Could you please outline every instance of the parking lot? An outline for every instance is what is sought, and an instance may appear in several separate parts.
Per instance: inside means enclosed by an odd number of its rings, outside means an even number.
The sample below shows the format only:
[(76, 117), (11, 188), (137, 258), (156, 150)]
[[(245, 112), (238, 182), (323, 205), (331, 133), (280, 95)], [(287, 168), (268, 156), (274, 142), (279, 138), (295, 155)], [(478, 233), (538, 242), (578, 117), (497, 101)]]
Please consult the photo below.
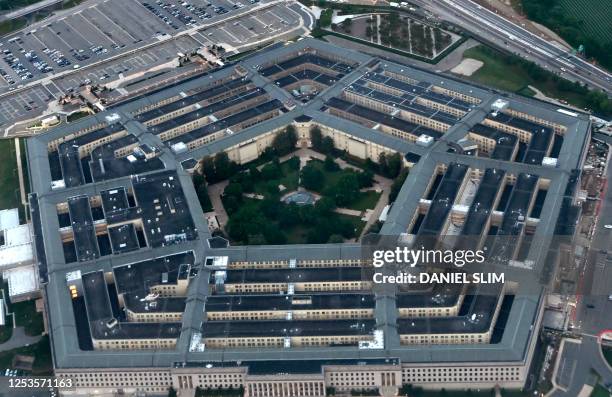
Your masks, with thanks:
[(55, 98), (44, 86), (37, 86), (22, 92), (15, 93), (5, 96), (0, 99), (0, 125), (6, 124), (10, 121), (28, 118), (37, 113), (41, 113), (46, 109), (48, 102)]
[[(38, 23), (19, 33), (8, 37), (0, 42), (0, 87), (5, 89), (47, 75), (70, 69), (78, 69), (86, 65), (152, 42), (202, 24), (210, 24), (230, 17), (258, 5), (261, 0), (192, 0), (188, 2), (180, 0), (101, 0), (94, 3), (87, 3)], [(230, 29), (224, 26), (220, 35), (225, 41), (238, 43), (251, 39), (259, 34), (273, 33), (296, 22), (297, 15), (280, 6), (274, 10), (260, 15), (261, 25), (255, 22)]]
[(287, 32), (290, 29), (298, 26), (300, 22), (300, 15), (292, 10), (284, 6), (278, 5), (265, 10), (257, 11), (246, 17), (238, 19), (234, 19), (211, 27), (200, 30), (194, 37), (204, 44), (223, 44), (231, 48), (240, 48), (250, 43)]
[(118, 78), (122, 76), (147, 70), (155, 66), (169, 61), (176, 58), (178, 53), (187, 53), (199, 47), (198, 42), (187, 35), (170, 41), (162, 43), (156, 46), (122, 56), (107, 62), (100, 63), (60, 78), (54, 79), (55, 84), (64, 92), (71, 92), (78, 89), (80, 85), (92, 83), (104, 83)]
[[(165, 64), (177, 58), (179, 53), (188, 53), (205, 45), (222, 44), (230, 51), (241, 51), (253, 44), (264, 42), (303, 25), (306, 13), (297, 4), (266, 0), (98, 0), (88, 2), (54, 15), (0, 41), (0, 125), (5, 127), (9, 121), (34, 117), (46, 107), (39, 103), (40, 99), (50, 100), (63, 94), (76, 91), (85, 84), (106, 83)], [(46, 87), (35, 84), (39, 79), (47, 78)], [(14, 89), (21, 92), (11, 94)]]

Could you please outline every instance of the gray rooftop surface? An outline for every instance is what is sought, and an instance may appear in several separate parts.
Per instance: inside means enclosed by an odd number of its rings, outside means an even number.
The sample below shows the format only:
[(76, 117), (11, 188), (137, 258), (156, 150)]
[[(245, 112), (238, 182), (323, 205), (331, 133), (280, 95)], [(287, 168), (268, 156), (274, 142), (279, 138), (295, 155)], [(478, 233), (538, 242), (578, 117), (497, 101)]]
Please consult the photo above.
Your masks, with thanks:
[[(284, 360), (372, 360), (391, 359), (403, 362), (524, 362), (542, 299), (540, 285), (533, 285), (532, 272), (542, 271), (561, 210), (572, 170), (579, 168), (590, 125), (587, 115), (572, 116), (557, 112), (557, 107), (534, 100), (472, 86), (464, 81), (375, 58), (313, 39), (303, 40), (249, 56), (239, 63), (249, 80), (273, 99), (250, 113), (271, 110), (278, 113), (272, 118), (247, 127), (238, 132), (182, 153), (174, 153), (140, 123), (159, 114), (161, 109), (143, 113), (137, 110), (171, 98), (176, 102), (165, 110), (184, 107), (180, 102), (188, 93), (208, 89), (215, 80), (229, 81), (236, 78), (233, 65), (126, 102), (109, 110), (57, 128), (29, 140), (27, 147), (32, 191), (37, 192), (31, 196), (38, 262), (45, 263), (48, 282), (45, 286), (55, 367), (59, 368), (140, 367), (168, 367), (177, 362), (260, 362)], [(490, 175), (492, 169), (507, 175), (529, 175), (550, 180), (550, 185), (528, 257), (535, 260), (534, 270), (515, 271), (524, 283), (519, 290), (534, 291), (515, 296), (501, 341), (495, 344), (400, 346), (398, 334), (414, 326), (405, 320), (398, 320), (395, 313), (409, 298), (401, 294), (396, 305), (394, 292), (377, 291), (376, 320), (358, 320), (369, 334), (377, 325), (385, 332), (385, 350), (361, 350), (348, 346), (259, 350), (238, 348), (189, 352), (187, 348), (191, 334), (199, 328), (208, 295), (212, 306), (240, 305), (224, 296), (209, 295), (210, 273), (200, 265), (206, 256), (227, 255), (231, 261), (251, 261), (302, 259), (359, 259), (363, 248), (358, 244), (303, 245), (211, 248), (203, 242), (210, 237), (190, 177), (179, 164), (185, 160), (202, 158), (250, 141), (271, 130), (280, 128), (302, 117), (308, 117), (316, 122), (344, 132), (356, 140), (372, 142), (389, 150), (418, 157), (390, 212), (380, 234), (395, 235), (405, 233), (435, 169), (440, 165), (460, 169), (472, 168), (486, 171), (479, 198), (484, 203), (482, 208), (471, 207), (470, 214), (475, 217), (487, 210), (492, 194), (486, 188), (497, 183)], [(88, 309), (98, 321), (92, 322), (92, 333), (100, 337), (159, 337), (178, 338), (176, 350), (81, 351), (78, 346), (74, 315), (70, 309), (70, 297), (66, 290), (65, 274), (76, 269), (114, 273), (118, 292), (126, 294), (128, 303), (135, 311), (143, 310), (143, 298), (151, 285), (162, 282), (164, 272), (171, 283), (178, 277), (180, 265), (188, 263), (197, 271), (190, 275), (188, 298), (184, 300), (160, 300), (160, 305), (169, 309), (185, 307), (182, 323), (140, 325), (121, 322), (108, 334), (108, 289), (101, 287), (100, 273), (84, 276), (84, 280), (94, 280), (84, 293)], [(328, 103), (348, 106), (337, 100), (348, 87), (360, 78), (405, 91), (403, 101), (375, 93), (380, 100), (393, 102), (419, 114), (428, 111), (406, 101), (416, 94), (427, 100), (463, 110), (468, 113), (430, 147), (423, 147), (321, 110)], [(448, 151), (450, 143), (464, 137), (472, 127), (490, 116), (490, 103), (497, 98), (505, 98), (511, 108), (564, 126), (566, 130), (557, 168), (542, 167), (537, 160), (551, 140), (541, 125), (513, 117), (503, 119), (509, 124), (543, 136), (533, 141), (532, 160), (525, 163), (511, 162), (507, 153), (497, 153), (490, 158), (468, 156)], [(137, 205), (144, 206), (144, 217), (153, 221), (157, 216), (155, 198), (164, 205), (158, 227), (166, 227), (165, 218), (173, 225), (176, 217), (167, 215), (174, 209), (187, 218), (171, 240), (152, 235), (153, 228), (145, 228), (150, 246), (145, 249), (96, 258), (97, 243), (90, 230), (91, 214), (87, 198), (112, 189), (135, 191)], [(123, 142), (106, 145), (94, 151), (92, 165), (117, 145), (137, 143), (133, 140), (159, 147), (161, 167), (124, 168), (85, 184), (81, 161), (77, 161), (76, 147), (65, 144), (66, 161), (60, 163), (63, 176), (68, 178), (65, 188), (51, 189), (48, 143), (86, 128), (97, 130), (110, 128), (129, 132)], [(321, 63), (344, 75), (307, 104), (285, 109), (289, 96), (261, 73), (261, 68), (271, 67), (279, 59), (284, 68), (304, 61), (295, 59), (297, 53), (315, 50), (318, 57), (306, 60), (312, 64)], [(66, 263), (62, 253), (56, 206), (72, 197), (85, 197), (75, 200), (71, 214), (79, 236), (79, 263)], [(230, 126), (244, 118), (244, 114), (217, 125), (195, 130), (169, 143), (186, 142)], [(252, 326), (233, 323), (229, 328), (220, 324), (206, 332), (213, 334), (252, 332)], [(434, 86), (472, 95), (479, 103), (473, 104), (433, 91)], [(102, 201), (106, 211), (126, 207), (125, 200), (112, 201), (108, 198)], [(398, 124), (368, 110), (360, 111), (363, 118)], [(150, 191), (150, 183), (170, 183), (161, 196)], [(526, 198), (517, 193), (510, 200), (513, 208), (523, 208)], [(96, 135), (85, 134), (73, 142), (77, 145), (92, 140)], [(392, 73), (418, 81), (414, 84), (391, 78)], [(254, 305), (274, 303), (243, 297)], [(439, 121), (452, 122), (446, 114), (435, 114)], [(523, 189), (523, 176), (518, 189), (530, 194), (529, 186)], [(489, 305), (490, 295), (482, 298), (482, 307)], [(300, 332), (308, 332), (307, 327), (299, 323)], [(455, 185), (460, 178), (451, 178)], [(414, 125), (417, 131), (425, 127)]]

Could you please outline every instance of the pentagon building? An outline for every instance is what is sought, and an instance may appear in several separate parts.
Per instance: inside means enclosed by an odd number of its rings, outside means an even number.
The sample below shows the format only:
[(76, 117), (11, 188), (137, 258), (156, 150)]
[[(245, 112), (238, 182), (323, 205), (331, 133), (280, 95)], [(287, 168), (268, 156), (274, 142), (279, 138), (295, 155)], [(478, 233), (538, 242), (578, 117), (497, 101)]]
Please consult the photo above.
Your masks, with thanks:
[[(560, 236), (571, 239), (579, 212), (575, 195), (590, 133), (589, 118), (536, 101), (466, 84), (460, 81), (353, 52), (311, 38), (291, 44), (274, 46), (197, 78), (181, 81), (124, 102), (102, 112), (29, 139), (27, 147), (32, 189), (29, 199), (34, 226), (36, 255), (46, 304), (56, 375), (73, 379), (75, 387), (61, 391), (63, 395), (89, 395), (109, 393), (164, 395), (169, 389), (242, 388), (248, 397), (323, 396), (331, 390), (377, 389), (391, 394), (404, 384), (433, 388), (521, 388), (525, 383), (539, 332), (546, 283), (554, 274)], [(210, 235), (190, 177), (203, 158), (224, 151), (239, 165), (255, 160), (288, 124), (296, 126), (300, 145), (310, 145), (309, 129), (315, 125), (341, 149), (358, 158), (377, 160), (381, 153), (400, 153), (410, 172), (379, 234), (407, 239), (471, 236), (480, 248), (492, 237), (504, 238), (491, 246), (492, 267), (505, 270), (506, 283), (500, 286), (441, 286), (419, 291), (406, 291), (393, 286), (377, 287), (363, 274), (371, 266), (359, 244), (264, 246), (232, 246)]]

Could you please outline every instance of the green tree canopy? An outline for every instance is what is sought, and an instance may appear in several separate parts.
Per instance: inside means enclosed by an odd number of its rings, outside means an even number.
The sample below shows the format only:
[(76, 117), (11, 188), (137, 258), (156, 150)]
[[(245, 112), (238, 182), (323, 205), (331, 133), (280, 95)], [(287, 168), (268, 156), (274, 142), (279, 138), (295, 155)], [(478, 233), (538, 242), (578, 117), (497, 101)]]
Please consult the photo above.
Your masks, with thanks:
[(300, 173), (301, 183), (303, 187), (309, 190), (319, 191), (323, 186), (324, 181), (324, 177), (323, 172), (310, 163), (303, 167)]

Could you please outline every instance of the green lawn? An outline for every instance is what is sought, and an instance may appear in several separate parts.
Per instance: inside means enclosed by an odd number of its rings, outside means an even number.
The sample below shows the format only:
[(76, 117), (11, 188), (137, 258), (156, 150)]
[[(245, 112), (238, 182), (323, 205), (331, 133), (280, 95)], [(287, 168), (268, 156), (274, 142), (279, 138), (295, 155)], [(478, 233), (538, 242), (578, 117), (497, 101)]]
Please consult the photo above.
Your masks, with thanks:
[[(41, 335), (44, 331), (44, 322), (42, 313), (37, 312), (35, 306), (35, 301), (32, 300), (23, 302), (13, 303), (8, 300), (8, 283), (5, 281), (2, 282), (2, 288), (4, 291), (5, 302), (8, 308), (8, 312), (14, 313), (15, 322), (17, 326), (23, 326), (27, 335), (34, 336)], [(7, 326), (12, 326), (12, 317), (7, 317)], [(6, 327), (0, 327), (0, 335), (3, 331), (6, 336)], [(2, 340), (1, 335), (0, 340)]]
[(359, 196), (348, 208), (360, 211), (364, 211), (367, 209), (373, 209), (376, 205), (382, 194), (375, 191), (370, 190), (365, 192), (360, 192)]
[(342, 214), (336, 214), (340, 219), (344, 219), (347, 220), (352, 223), (355, 228), (356, 234), (358, 237), (366, 224), (367, 223), (363, 221), (358, 217)]
[[(283, 244), (308, 244), (308, 233), (317, 227), (315, 225), (299, 223), (293, 226), (280, 227), (277, 220), (269, 219), (269, 222), (283, 234), (286, 240)], [(336, 223), (340, 220), (346, 220), (352, 224), (356, 232), (356, 236), (359, 236), (365, 226), (366, 222), (362, 221), (359, 217), (336, 213), (330, 214), (332, 224)], [(260, 208), (261, 200), (256, 199), (244, 198), (240, 208), (243, 209), (253, 207), (257, 212), (261, 212)], [(239, 245), (245, 243), (240, 241), (234, 241)], [(230, 219), (234, 213), (229, 213)]]
[(26, 139), (20, 139), (20, 144), (21, 158), (22, 168), (24, 176), (24, 185), (26, 192), (26, 196), (29, 192), (30, 194), (30, 189), (29, 172), (27, 158), (27, 143)]
[(2, 160), (4, 165), (0, 169), (0, 209), (18, 208), (20, 206), (19, 187), (16, 162), (14, 139), (4, 139), (0, 141), (0, 157)]
[(88, 115), (92, 114), (86, 111), (78, 111), (73, 113), (72, 113), (67, 116), (67, 121), (68, 123), (73, 122), (85, 117), (90, 116)]
[(34, 300), (29, 301), (16, 303), (11, 304), (11, 311), (15, 313), (15, 319), (17, 326), (23, 326), (27, 335), (35, 336), (40, 335), (44, 332), (44, 322), (42, 314), (36, 311)]
[(269, 180), (265, 180), (259, 181), (254, 184), (254, 192), (262, 195), (266, 193), (266, 185), (270, 182), (275, 182), (276, 185), (283, 185), (287, 189), (283, 191), (283, 193), (292, 191), (297, 190), (298, 186), (299, 176), (299, 171), (290, 167), (288, 160), (284, 162), (279, 164), (283, 175), (283, 176), (277, 179)]
[[(12, 335), (13, 323), (12, 316), (7, 316), (5, 313), (5, 319), (6, 325), (0, 327), (0, 343), (4, 343), (10, 339)], [(0, 297), (4, 296), (6, 300), (8, 298), (8, 286), (7, 282), (2, 282), (0, 289)], [(5, 302), (8, 306), (11, 303), (7, 301)], [(5, 291), (3, 294), (1, 291)]]
[[(303, 225), (297, 225), (293, 227), (283, 231), (287, 239), (287, 244), (308, 244), (307, 238), (308, 232), (313, 228)], [(347, 220), (353, 224), (355, 228), (357, 236), (359, 236), (364, 227), (366, 223), (364, 222), (358, 217), (342, 214), (333, 214), (339, 219), (343, 219)]]
[(53, 370), (50, 346), (48, 336), (44, 336), (39, 342), (32, 345), (10, 350), (8, 351), (0, 352), (0, 368), (11, 368), (13, 357), (18, 354), (35, 356), (32, 373), (35, 375), (51, 375)]
[[(374, 191), (369, 191), (365, 192), (360, 192), (359, 196), (354, 202), (347, 206), (347, 208), (360, 211), (364, 211), (367, 209), (373, 209), (376, 205), (381, 195), (381, 194)], [(343, 175), (350, 172), (348, 169), (339, 169), (335, 171), (329, 171), (325, 169), (323, 161), (316, 159), (308, 161), (323, 173), (323, 180), (324, 178), (323, 187), (324, 185), (323, 191), (327, 187), (334, 186)]]
[(12, 317), (6, 315), (5, 319), (6, 325), (4, 326), (0, 326), (0, 344), (7, 342), (11, 337), (12, 335), (13, 326)]
[(307, 235), (310, 229), (307, 227), (302, 225), (298, 225), (291, 228), (285, 229), (284, 233), (287, 239), (287, 244), (303, 244), (307, 242)]
[(26, 26), (26, 21), (22, 18), (17, 18), (19, 19), (10, 20), (0, 23), (0, 36), (13, 32), (22, 28)]
[(512, 92), (517, 92), (527, 85), (531, 84), (531, 80), (526, 71), (518, 65), (509, 66), (507, 61), (503, 54), (493, 50), (487, 50), (484, 46), (480, 45), (469, 49), (464, 52), (464, 58), (470, 58), (482, 61), (484, 65), (468, 78), (484, 85), (491, 86), (504, 90)]
[(524, 62), (516, 57), (505, 54), (501, 52), (485, 46), (479, 45), (465, 51), (464, 58), (470, 58), (482, 61), (484, 65), (471, 76), (466, 78), (481, 84), (516, 93), (529, 96), (536, 94), (526, 86), (530, 85), (541, 91), (550, 98), (563, 99), (580, 108), (591, 107), (586, 98), (586, 95), (575, 90), (562, 87), (559, 83), (547, 78), (543, 79), (536, 79), (532, 78)]
[(604, 347), (602, 348), (603, 354), (604, 356), (609, 365), (612, 366), (612, 347)]
[(337, 183), (339, 179), (345, 171), (340, 169), (334, 171), (330, 171), (326, 170), (324, 166), (324, 162), (318, 159), (311, 159), (308, 163), (312, 165), (323, 173), (323, 180), (324, 178), (323, 187), (331, 186)]
[(590, 396), (591, 397), (610, 397), (612, 394), (601, 385), (599, 384), (597, 384), (593, 390)]

